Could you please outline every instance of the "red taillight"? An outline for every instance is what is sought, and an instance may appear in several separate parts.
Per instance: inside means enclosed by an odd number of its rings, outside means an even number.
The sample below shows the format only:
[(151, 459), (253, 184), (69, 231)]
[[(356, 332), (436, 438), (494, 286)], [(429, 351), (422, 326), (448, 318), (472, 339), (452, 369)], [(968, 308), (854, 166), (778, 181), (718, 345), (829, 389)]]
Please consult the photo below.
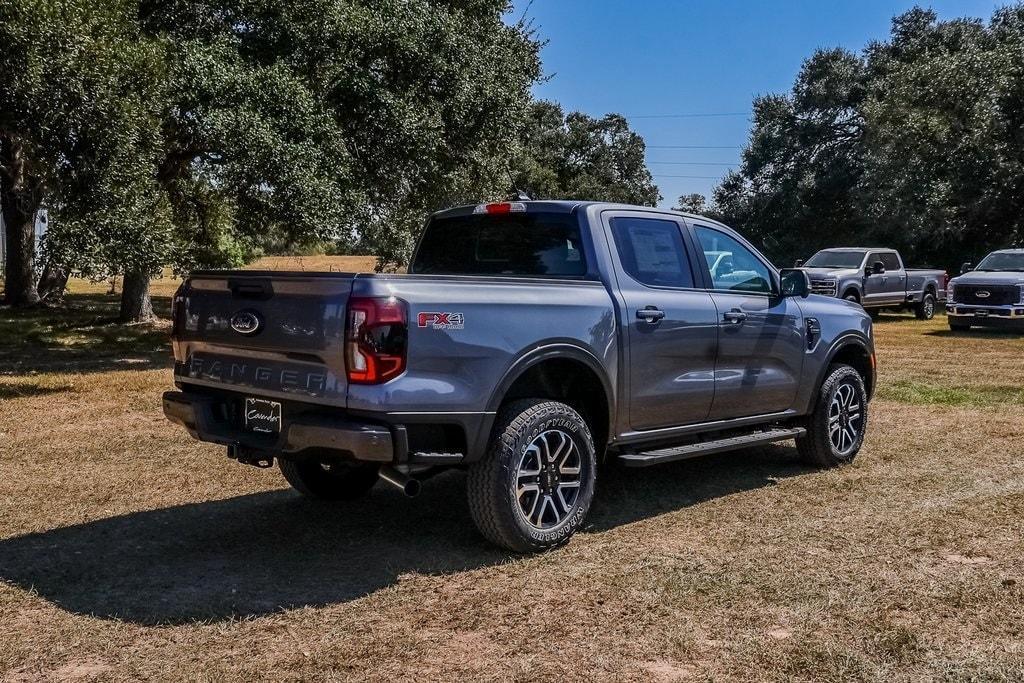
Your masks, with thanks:
[(502, 214), (526, 212), (526, 205), (520, 202), (502, 202), (496, 203), (482, 204), (475, 207), (474, 214)]
[(354, 297), (348, 301), (345, 353), (346, 368), (349, 382), (359, 384), (379, 384), (395, 378), (405, 370), (407, 343), (407, 307), (404, 301), (393, 297), (382, 298)]

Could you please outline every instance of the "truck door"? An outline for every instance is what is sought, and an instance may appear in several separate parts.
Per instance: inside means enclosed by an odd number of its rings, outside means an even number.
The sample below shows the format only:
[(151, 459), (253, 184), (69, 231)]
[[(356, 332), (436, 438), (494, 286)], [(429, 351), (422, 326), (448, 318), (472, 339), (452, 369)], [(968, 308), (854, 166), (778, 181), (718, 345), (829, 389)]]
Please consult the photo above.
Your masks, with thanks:
[(895, 252), (881, 252), (880, 258), (886, 270), (884, 282), (885, 284), (886, 302), (892, 304), (903, 304), (906, 299), (907, 276), (899, 255)]
[(793, 407), (801, 377), (806, 341), (802, 312), (794, 298), (779, 298), (776, 279), (767, 263), (749, 247), (724, 231), (701, 225), (693, 225), (695, 240), (705, 252), (725, 251), (731, 253), (731, 267), (717, 269), (714, 275), (705, 271), (718, 316), (719, 340), (715, 371), (715, 394), (710, 414), (712, 420), (743, 417), (782, 412)]
[(695, 276), (699, 263), (693, 250), (686, 247), (685, 226), (674, 216), (628, 212), (604, 212), (602, 216), (612, 249), (623, 317), (622, 326), (627, 332), (626, 373), (629, 419), (631, 429), (644, 430), (702, 422), (707, 418), (714, 394), (714, 368), (718, 330), (715, 306), (709, 294), (700, 287)]
[(890, 289), (888, 272), (881, 274), (874, 274), (870, 272), (876, 262), (883, 262), (882, 252), (870, 252), (864, 264), (864, 294), (862, 302), (865, 306), (879, 306), (890, 303), (892, 295)]

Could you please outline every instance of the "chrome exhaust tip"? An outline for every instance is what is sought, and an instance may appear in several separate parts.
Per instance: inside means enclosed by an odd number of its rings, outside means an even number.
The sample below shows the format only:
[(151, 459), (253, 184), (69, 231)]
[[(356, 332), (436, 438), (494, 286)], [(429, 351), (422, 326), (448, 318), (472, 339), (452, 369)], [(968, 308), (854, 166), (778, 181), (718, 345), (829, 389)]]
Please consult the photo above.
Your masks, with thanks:
[(384, 481), (398, 488), (408, 497), (416, 497), (420, 493), (422, 486), (420, 481), (398, 470), (391, 466), (385, 466), (380, 468), (378, 475)]

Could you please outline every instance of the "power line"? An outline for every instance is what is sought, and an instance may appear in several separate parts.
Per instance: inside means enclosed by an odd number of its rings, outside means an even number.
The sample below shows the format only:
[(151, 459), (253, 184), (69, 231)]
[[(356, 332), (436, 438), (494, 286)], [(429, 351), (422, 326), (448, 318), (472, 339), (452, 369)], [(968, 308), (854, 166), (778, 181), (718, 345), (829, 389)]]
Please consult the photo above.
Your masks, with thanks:
[(725, 166), (729, 167), (734, 166), (739, 166), (741, 162), (686, 162), (664, 161), (648, 161), (647, 163), (651, 165), (675, 165), (714, 166)]
[(720, 180), (722, 176), (711, 176), (689, 175), (676, 175), (656, 174), (652, 174), (653, 177), (660, 178), (674, 178), (697, 179), (707, 179)]
[(739, 145), (731, 146), (712, 146), (690, 145), (645, 145), (649, 149), (741, 149), (744, 147)]
[(723, 117), (744, 116), (750, 116), (751, 112), (722, 112), (718, 113), (692, 113), (670, 114), (634, 115), (626, 115), (626, 118), (633, 119), (695, 118)]

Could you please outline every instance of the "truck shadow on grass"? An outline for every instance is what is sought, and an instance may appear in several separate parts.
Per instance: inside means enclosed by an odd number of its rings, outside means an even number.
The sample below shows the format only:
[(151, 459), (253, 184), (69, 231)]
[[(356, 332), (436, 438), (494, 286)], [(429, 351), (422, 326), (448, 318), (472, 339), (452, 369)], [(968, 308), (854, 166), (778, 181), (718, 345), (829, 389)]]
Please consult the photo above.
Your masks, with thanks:
[[(147, 325), (124, 325), (116, 322), (119, 304), (118, 298), (103, 295), (69, 294), (61, 305), (20, 309), (0, 307), (0, 375), (13, 376), (44, 372), (90, 373), (117, 370), (162, 368), (171, 366), (169, 332), (166, 322)], [(170, 297), (153, 297), (154, 311), (163, 318), (169, 317)]]
[[(136, 513), (0, 541), (0, 579), (34, 592), (70, 612), (151, 625), (260, 616), (290, 608), (331, 605), (353, 600), (397, 583), (401, 575), (411, 573), (443, 575), (501, 563), (510, 556), (486, 543), (473, 528), (464, 493), (465, 475), (451, 471), (427, 482), (421, 497), (411, 500), (381, 485), (364, 501), (340, 506), (312, 503), (284, 490)], [(757, 489), (806, 471), (795, 462), (792, 448), (775, 447), (672, 464), (645, 471), (605, 472), (585, 535), (738, 492)]]

